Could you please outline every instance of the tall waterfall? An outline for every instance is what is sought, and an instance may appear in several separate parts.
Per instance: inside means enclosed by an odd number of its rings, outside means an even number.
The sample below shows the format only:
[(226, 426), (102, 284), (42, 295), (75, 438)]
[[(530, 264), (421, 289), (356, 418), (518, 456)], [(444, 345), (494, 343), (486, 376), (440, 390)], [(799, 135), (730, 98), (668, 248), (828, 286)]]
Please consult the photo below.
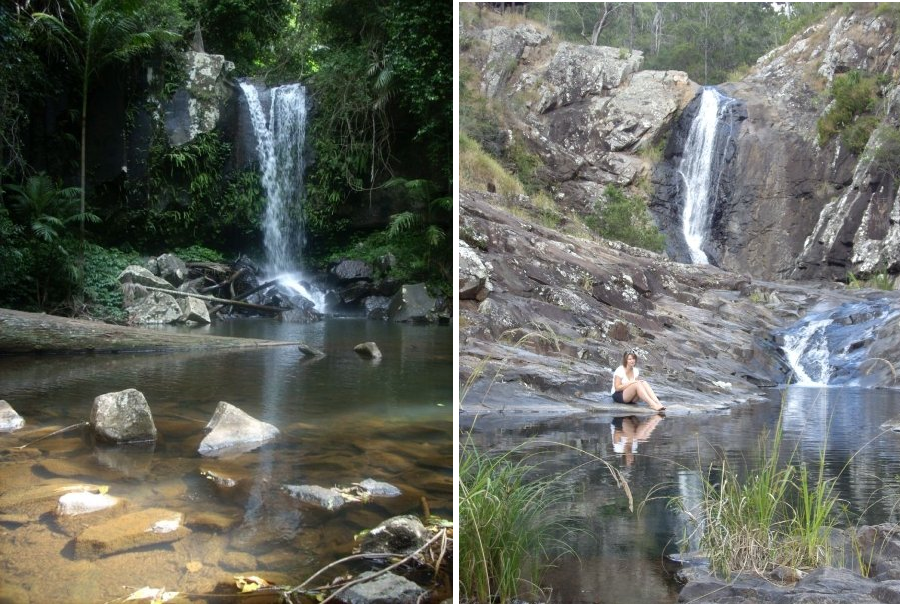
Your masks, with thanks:
[(257, 144), (257, 153), (267, 200), (264, 222), (264, 243), (266, 255), (266, 271), (270, 276), (277, 277), (282, 283), (316, 303), (317, 310), (321, 307), (320, 296), (307, 291), (298, 278), (295, 259), (299, 257), (305, 242), (305, 233), (301, 209), (305, 192), (303, 179), (305, 166), (304, 155), (307, 116), (306, 91), (299, 83), (272, 88), (268, 92), (270, 98), (268, 112), (264, 111), (257, 89), (250, 82), (239, 82), (246, 98)]
[(709, 202), (716, 198), (719, 176), (716, 169), (717, 134), (724, 109), (734, 100), (721, 94), (713, 88), (707, 86), (702, 92), (700, 106), (691, 126), (683, 152), (681, 165), (679, 171), (685, 186), (685, 196), (683, 214), (683, 234), (690, 253), (691, 261), (696, 264), (709, 264), (709, 258), (702, 248), (706, 236), (709, 230), (712, 213)]

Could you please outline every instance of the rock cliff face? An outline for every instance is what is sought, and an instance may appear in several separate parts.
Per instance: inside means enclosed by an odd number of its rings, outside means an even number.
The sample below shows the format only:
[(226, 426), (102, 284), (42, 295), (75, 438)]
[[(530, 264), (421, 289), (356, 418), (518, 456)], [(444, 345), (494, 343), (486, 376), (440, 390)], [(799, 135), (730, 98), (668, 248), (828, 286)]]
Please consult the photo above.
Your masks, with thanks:
[[(896, 177), (872, 159), (886, 128), (895, 128), (900, 118), (900, 92), (893, 83), (900, 68), (900, 41), (894, 23), (867, 5), (833, 11), (824, 21), (795, 36), (789, 43), (763, 57), (743, 80), (718, 86), (721, 92), (736, 99), (741, 126), (716, 203), (708, 244), (710, 260), (723, 268), (765, 278), (845, 280), (848, 273), (865, 276), (882, 271), (900, 273), (900, 201)], [(483, 94), (512, 108), (518, 118), (506, 140), (521, 136), (543, 162), (543, 175), (561, 209), (586, 214), (597, 209), (607, 183), (630, 188), (649, 176), (653, 185), (652, 212), (668, 237), (670, 257), (684, 260), (678, 170), (682, 145), (699, 88), (681, 72), (641, 71), (642, 54), (607, 48), (558, 43), (536, 24), (524, 24), (516, 27), (460, 32), (464, 39), (474, 40), (482, 52), (475, 52)], [(882, 121), (863, 152), (855, 155), (836, 137), (821, 147), (817, 141), (817, 121), (828, 110), (833, 77), (854, 70), (887, 77), (877, 116)], [(655, 167), (644, 152), (667, 140), (665, 156)]]
[[(885, 270), (895, 273), (900, 269), (900, 232), (897, 225), (900, 209), (894, 178), (874, 165), (872, 156), (880, 141), (877, 129), (862, 154), (853, 155), (837, 136), (822, 147), (817, 143), (817, 122), (828, 108), (826, 92), (835, 75), (855, 70), (893, 77), (900, 66), (897, 37), (893, 26), (885, 19), (859, 8), (849, 15), (838, 9), (823, 22), (794, 37), (789, 43), (763, 57), (743, 81), (721, 85), (722, 91), (746, 103), (747, 118), (738, 137), (730, 194), (720, 200), (711, 236), (719, 253), (716, 260), (720, 266), (766, 278), (821, 279), (845, 279), (848, 273), (867, 274)], [(898, 114), (893, 90), (884, 88), (882, 127), (894, 128)]]
[(550, 35), (529, 23), (512, 29), (497, 27), (482, 31), (463, 31), (460, 36), (481, 45), (482, 53), (472, 53), (480, 71), (481, 90), (486, 96), (518, 108), (516, 132), (541, 159), (543, 180), (550, 183), (555, 199), (563, 210), (574, 210), (583, 214), (595, 211), (606, 185), (630, 186), (650, 173), (652, 165), (638, 154), (659, 143), (698, 88), (682, 71), (639, 71), (643, 60), (642, 53), (611, 48), (552, 43)]

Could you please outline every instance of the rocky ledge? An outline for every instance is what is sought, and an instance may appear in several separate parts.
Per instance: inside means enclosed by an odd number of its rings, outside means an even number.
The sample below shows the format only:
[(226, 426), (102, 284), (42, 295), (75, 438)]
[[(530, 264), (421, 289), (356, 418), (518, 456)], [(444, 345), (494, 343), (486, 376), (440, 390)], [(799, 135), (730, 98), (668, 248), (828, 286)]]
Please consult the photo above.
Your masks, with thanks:
[[(849, 290), (840, 284), (824, 282), (765, 282), (710, 266), (679, 264), (662, 256), (616, 242), (578, 237), (518, 219), (506, 206), (512, 202), (496, 194), (463, 191), (460, 197), (460, 347), (461, 417), (463, 424), (480, 414), (503, 412), (509, 422), (520, 412), (531, 422), (536, 414), (555, 415), (601, 411), (650, 411), (613, 403), (608, 394), (614, 370), (626, 350), (637, 350), (643, 375), (649, 379), (671, 414), (706, 412), (764, 399), (764, 390), (789, 381), (790, 369), (779, 346), (778, 332), (796, 322), (811, 309), (819, 311), (855, 301), (878, 298), (900, 307), (900, 293), (868, 290)], [(885, 355), (884, 344), (898, 341), (900, 327), (894, 322), (884, 325), (874, 341), (859, 343), (871, 358)], [(869, 385), (897, 386), (896, 377), (888, 363), (870, 363)]]

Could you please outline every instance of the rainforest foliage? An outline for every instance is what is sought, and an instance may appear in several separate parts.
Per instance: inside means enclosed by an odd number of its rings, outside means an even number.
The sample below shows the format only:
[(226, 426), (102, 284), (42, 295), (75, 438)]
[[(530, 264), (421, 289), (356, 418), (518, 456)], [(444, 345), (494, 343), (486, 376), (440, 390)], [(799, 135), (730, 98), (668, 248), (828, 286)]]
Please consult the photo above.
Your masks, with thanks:
[(176, 147), (167, 142), (162, 108), (185, 81), (184, 52), (202, 43), (205, 52), (221, 54), (235, 65), (228, 79), (251, 77), (271, 85), (304, 82), (313, 101), (307, 139), (311, 148), (304, 205), (309, 241), (303, 264), (310, 268), (336, 257), (367, 257), (392, 253), (397, 279), (427, 281), (448, 293), (451, 287), (452, 47), (452, 5), (444, 1), (360, 0), (14, 0), (0, 8), (0, 230), (0, 306), (109, 317), (112, 301), (97, 280), (137, 257), (190, 247), (231, 257), (240, 253), (261, 254), (264, 196), (258, 171), (235, 168), (230, 143), (215, 130)]

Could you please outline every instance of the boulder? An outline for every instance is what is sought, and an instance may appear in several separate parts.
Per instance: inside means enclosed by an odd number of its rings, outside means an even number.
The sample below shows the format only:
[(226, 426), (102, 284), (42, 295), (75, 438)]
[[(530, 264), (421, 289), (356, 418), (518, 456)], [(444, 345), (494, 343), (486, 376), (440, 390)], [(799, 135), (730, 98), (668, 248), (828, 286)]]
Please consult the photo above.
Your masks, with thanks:
[(128, 265), (117, 277), (118, 282), (122, 284), (129, 283), (137, 285), (143, 285), (166, 289), (176, 289), (173, 285), (164, 279), (155, 275), (149, 269), (135, 265)]
[(159, 508), (152, 508), (121, 516), (87, 528), (76, 537), (74, 553), (76, 559), (93, 559), (147, 546), (175, 542), (187, 536), (190, 532), (183, 524), (183, 513)]
[(366, 262), (359, 260), (342, 260), (330, 269), (330, 273), (342, 281), (372, 280), (374, 272), (372, 266)]
[(527, 60), (532, 50), (549, 42), (551, 36), (547, 33), (541, 31), (531, 24), (523, 24), (514, 28), (494, 27), (474, 34), (488, 42), (490, 47), (483, 70), (481, 89), (487, 97), (493, 97), (499, 95), (505, 88), (507, 81), (520, 60)]
[(346, 502), (346, 500), (337, 488), (327, 488), (315, 485), (284, 485), (284, 489), (293, 497), (301, 501), (317, 506), (326, 510), (332, 511), (341, 508)]
[(480, 302), (487, 298), (493, 288), (489, 280), (489, 270), (476, 251), (464, 241), (460, 240), (458, 246), (459, 270), (459, 300), (471, 299)]
[(550, 110), (568, 105), (592, 96), (601, 95), (604, 90), (620, 86), (628, 76), (638, 70), (643, 62), (643, 53), (639, 51), (624, 52), (620, 49), (610, 47), (577, 45), (564, 42), (560, 44), (554, 57), (545, 71), (543, 83), (540, 90), (540, 99), (537, 109), (538, 113), (545, 113)]
[(197, 298), (191, 297), (178, 297), (176, 302), (181, 310), (181, 316), (178, 321), (185, 322), (193, 322), (203, 324), (207, 324), (211, 323), (208, 309), (205, 302)]
[(277, 437), (281, 433), (275, 426), (253, 418), (240, 409), (222, 400), (218, 405), (210, 421), (205, 428), (209, 432), (200, 443), (198, 451), (201, 455), (215, 457), (235, 455), (252, 450)]
[(24, 419), (16, 412), (8, 402), (4, 400), (0, 400), (0, 433), (7, 432), (11, 432), (19, 429), (23, 427), (25, 423)]
[(390, 518), (373, 529), (363, 537), (360, 548), (363, 553), (388, 553), (404, 555), (411, 554), (429, 541), (429, 533), (420, 520), (416, 516), (407, 515)]
[(359, 575), (358, 580), (368, 579), (363, 582), (355, 584), (340, 593), (340, 599), (348, 604), (415, 604), (421, 601), (428, 591), (415, 583), (405, 578), (390, 572), (378, 574), (374, 571), (368, 571)]
[(90, 418), (90, 424), (97, 441), (116, 443), (130, 443), (156, 441), (157, 431), (150, 408), (143, 394), (134, 388), (105, 394), (95, 397)]
[(402, 285), (400, 291), (392, 298), (389, 308), (389, 316), (392, 321), (399, 322), (431, 322), (435, 320), (434, 310), (437, 300), (428, 294), (425, 284)]
[(354, 347), (355, 352), (362, 357), (373, 359), (382, 359), (382, 353), (375, 342), (365, 342)]
[(140, 298), (134, 305), (125, 306), (129, 316), (129, 324), (135, 325), (166, 324), (180, 322), (185, 313), (174, 296), (161, 292), (151, 292), (146, 297)]
[(156, 258), (156, 264), (158, 268), (158, 273), (160, 277), (176, 287), (182, 285), (188, 277), (188, 270), (185, 262), (173, 254), (165, 253)]
[(391, 298), (392, 297), (376, 295), (365, 297), (364, 304), (366, 314), (366, 318), (376, 320), (386, 320), (388, 317), (388, 311), (390, 306)]

